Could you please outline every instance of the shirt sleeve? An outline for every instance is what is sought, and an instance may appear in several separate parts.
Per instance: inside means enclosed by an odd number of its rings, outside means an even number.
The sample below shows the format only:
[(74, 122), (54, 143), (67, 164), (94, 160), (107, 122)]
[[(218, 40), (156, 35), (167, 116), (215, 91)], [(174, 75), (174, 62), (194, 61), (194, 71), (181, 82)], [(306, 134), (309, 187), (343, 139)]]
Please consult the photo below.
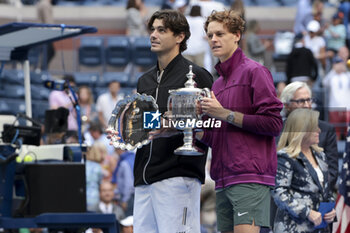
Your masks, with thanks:
[(282, 129), (283, 125), (282, 118), (280, 113), (283, 106), (281, 102), (277, 97), (271, 74), (264, 66), (260, 68), (256, 68), (252, 73), (252, 81), (251, 86), (253, 91), (252, 95), (252, 99), (253, 107), (255, 110), (255, 114), (245, 114), (243, 120), (243, 129), (259, 134), (269, 136), (278, 136)]
[(212, 133), (211, 130), (204, 129), (203, 133), (204, 132), (202, 139), (201, 138), (201, 142), (202, 142), (206, 145), (211, 147), (212, 145), (211, 141), (212, 137)]

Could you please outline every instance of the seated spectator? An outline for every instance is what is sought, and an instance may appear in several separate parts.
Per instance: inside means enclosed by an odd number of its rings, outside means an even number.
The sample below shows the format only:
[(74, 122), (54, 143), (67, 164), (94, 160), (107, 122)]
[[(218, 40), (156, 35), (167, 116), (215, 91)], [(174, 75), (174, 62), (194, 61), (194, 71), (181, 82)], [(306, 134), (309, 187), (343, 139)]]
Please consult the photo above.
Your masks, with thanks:
[(127, 216), (133, 214), (134, 191), (135, 192), (133, 183), (134, 177), (133, 173), (134, 167), (135, 153), (128, 151), (123, 150), (119, 148), (115, 149), (119, 156), (119, 160), (117, 165), (113, 173), (111, 182), (116, 184), (116, 188), (115, 192), (119, 197), (122, 206)]
[(103, 94), (98, 97), (96, 105), (96, 109), (98, 112), (98, 116), (99, 120), (102, 125), (103, 128), (107, 128), (109, 119), (110, 119), (112, 111), (114, 110), (115, 106), (118, 102), (124, 98), (124, 95), (123, 95), (119, 93), (120, 89), (120, 84), (118, 81), (114, 80), (109, 83), (108, 87), (109, 91)]
[(87, 131), (84, 135), (85, 137), (85, 143), (89, 146), (93, 145), (94, 142), (99, 142), (106, 146), (107, 153), (108, 155), (112, 155), (114, 152), (114, 147), (110, 145), (106, 135), (104, 134), (103, 129), (100, 123), (98, 122), (91, 122), (88, 132)]
[(311, 50), (305, 47), (304, 42), (303, 34), (300, 33), (295, 36), (295, 41), (294, 46), (291, 52), (287, 57), (286, 68), (287, 84), (291, 83), (289, 82), (302, 81), (308, 83), (310, 87), (317, 78), (318, 76), (318, 67), (317, 62)]
[(106, 180), (110, 180), (117, 163), (116, 157), (114, 155), (114, 147), (110, 145), (106, 135), (104, 134), (100, 125), (98, 122), (94, 122), (90, 124), (89, 132), (85, 134), (86, 138), (90, 140), (86, 140), (86, 144), (89, 145), (93, 145), (97, 143), (101, 144), (100, 145), (100, 153), (103, 153), (103, 159), (101, 163), (101, 165), (103, 169), (103, 179)]
[(350, 121), (350, 73), (346, 67), (346, 63), (343, 59), (338, 56), (333, 58), (333, 63), (331, 71), (326, 75), (322, 81), (324, 87), (328, 88), (328, 92), (329, 100), (328, 104), (329, 116), (329, 122), (335, 125), (335, 128), (338, 140), (344, 140), (347, 132), (347, 127)]
[(190, 27), (191, 36), (190, 37), (187, 44), (187, 48), (183, 53), (184, 57), (191, 61), (199, 66), (204, 67), (204, 59), (206, 51), (208, 46), (207, 45), (206, 35), (204, 30), (203, 27), (205, 21), (203, 17), (201, 15), (201, 7), (197, 5), (193, 5), (191, 9), (189, 16), (186, 17)]
[[(279, 233), (292, 232), (296, 233), (309, 232), (315, 232), (315, 227), (320, 225), (324, 219), (329, 225), (334, 220), (336, 213), (334, 209), (326, 213), (323, 217), (319, 211), (320, 202), (334, 202), (328, 179), (328, 168), (325, 155), (322, 148), (318, 147), (320, 129), (318, 125), (319, 112), (307, 109), (296, 109), (289, 115), (279, 141), (278, 146), (278, 163), (275, 188), (272, 192), (273, 198), (278, 208), (276, 213), (274, 225), (274, 232)], [(329, 229), (322, 229), (322, 232), (330, 232)]]
[(307, 33), (307, 29), (306, 28), (308, 23), (313, 19), (312, 10), (312, 1), (310, 0), (298, 0), (298, 2), (295, 20), (294, 25), (294, 33), (296, 34), (303, 33), (301, 34), (305, 34)]
[(189, 3), (189, 1), (187, 0), (175, 0), (174, 4), (173, 5), (173, 9), (178, 11), (182, 13), (183, 14), (185, 14), (187, 7)]
[(263, 66), (265, 63), (265, 52), (272, 44), (273, 43), (269, 40), (265, 40), (263, 41), (258, 37), (257, 33), (260, 31), (260, 27), (258, 21), (254, 20), (250, 20), (248, 24), (246, 35), (246, 43), (248, 52), (248, 56), (252, 59), (262, 64)]
[(319, 67), (323, 68), (323, 70), (325, 70), (326, 64), (326, 43), (323, 37), (318, 35), (319, 32), (321, 28), (320, 29), (320, 24), (317, 20), (313, 20), (309, 22), (307, 26), (308, 34), (305, 35), (304, 39), (305, 45), (305, 47), (310, 49), (320, 65)]
[(119, 223), (122, 219), (124, 219), (125, 215), (123, 210), (119, 205), (114, 202), (114, 190), (113, 192), (114, 187), (113, 184), (107, 181), (102, 181), (99, 187), (100, 196), (100, 200), (98, 204), (93, 208), (95, 212), (107, 214), (113, 213), (116, 217), (116, 219)]
[(242, 0), (234, 0), (231, 4), (230, 9), (236, 11), (240, 12), (240, 14), (241, 18), (245, 21), (246, 20), (245, 17), (245, 12), (244, 1)]
[(340, 3), (338, 7), (338, 11), (343, 17), (343, 24), (345, 25), (346, 31), (346, 44), (349, 49), (350, 43), (349, 44), (350, 32), (349, 28), (350, 6), (350, 1), (346, 0), (344, 1), (340, 1)]
[(147, 10), (142, 0), (128, 0), (126, 8), (127, 12), (126, 29), (126, 35), (133, 36), (148, 36), (147, 27), (146, 29), (147, 14)]
[(91, 88), (87, 86), (80, 86), (78, 90), (78, 99), (80, 107), (81, 116), (82, 124), (82, 133), (86, 132), (89, 128), (89, 124), (93, 121), (97, 121), (98, 119), (98, 115), (95, 107), (94, 100), (94, 99)]
[(335, 56), (340, 48), (346, 46), (346, 30), (345, 26), (342, 22), (342, 19), (339, 13), (338, 13), (333, 16), (332, 20), (332, 24), (328, 26), (326, 30), (324, 32), (325, 39), (327, 40), (327, 57), (332, 58)]
[[(63, 107), (68, 109), (69, 110), (68, 121), (68, 130), (75, 130), (75, 132), (78, 128), (75, 109), (72, 100), (74, 100), (71, 92), (69, 91), (58, 91), (54, 90), (50, 93), (49, 98), (49, 103), (50, 109), (56, 109), (60, 107)], [(63, 78), (64, 81), (68, 82), (73, 89), (76, 85), (76, 83), (73, 75), (65, 75)]]
[(342, 46), (344, 47), (339, 48), (337, 55), (342, 59), (345, 61), (348, 61), (349, 57), (349, 50), (346, 46)]
[(98, 205), (99, 201), (99, 185), (101, 182), (103, 178), (103, 173), (101, 165), (101, 163), (103, 160), (103, 153), (101, 153), (101, 149), (103, 151), (104, 146), (99, 143), (95, 143), (92, 147), (89, 148), (86, 157), (86, 186), (87, 206), (87, 210), (90, 211), (94, 211), (96, 205)]
[(326, 26), (326, 22), (323, 16), (324, 9), (324, 5), (323, 0), (311, 0), (313, 1), (312, 6), (312, 14), (313, 20), (316, 20), (320, 25), (320, 29), (317, 34), (321, 36), (323, 35)]

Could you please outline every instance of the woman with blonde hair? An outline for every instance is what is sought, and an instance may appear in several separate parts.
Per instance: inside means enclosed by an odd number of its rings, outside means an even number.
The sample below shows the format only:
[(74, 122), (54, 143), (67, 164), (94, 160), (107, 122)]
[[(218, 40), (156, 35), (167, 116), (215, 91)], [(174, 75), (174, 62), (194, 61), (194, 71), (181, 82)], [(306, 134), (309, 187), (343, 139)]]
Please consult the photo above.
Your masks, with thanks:
[(320, 229), (314, 229), (324, 221), (329, 224), (333, 222), (336, 213), (334, 208), (323, 216), (319, 211), (320, 202), (334, 202), (328, 182), (328, 168), (325, 155), (322, 148), (318, 147), (320, 128), (319, 130), (318, 123), (319, 112), (308, 109), (297, 109), (290, 113), (278, 144), (278, 163), (275, 188), (272, 193), (275, 202), (278, 208), (276, 214), (274, 225), (274, 233), (288, 232), (292, 233), (311, 232), (330, 232), (328, 227)]
[(92, 122), (98, 120), (98, 115), (97, 111), (95, 107), (94, 99), (91, 88), (85, 85), (78, 88), (78, 96), (80, 108), (82, 124), (82, 128), (83, 133), (87, 132), (89, 127), (90, 122)]
[(99, 142), (95, 142), (92, 146), (88, 148), (86, 159), (86, 185), (87, 207), (87, 211), (93, 211), (95, 206), (99, 204), (99, 185), (103, 178), (103, 170), (101, 164), (107, 152), (106, 148), (104, 144)]

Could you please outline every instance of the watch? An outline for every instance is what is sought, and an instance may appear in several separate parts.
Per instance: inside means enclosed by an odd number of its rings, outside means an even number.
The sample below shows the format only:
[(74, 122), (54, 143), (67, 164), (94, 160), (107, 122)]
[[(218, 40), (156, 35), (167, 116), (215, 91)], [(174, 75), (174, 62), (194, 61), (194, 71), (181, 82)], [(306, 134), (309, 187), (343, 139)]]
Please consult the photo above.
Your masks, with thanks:
[(228, 123), (234, 124), (234, 118), (235, 120), (234, 114), (235, 113), (231, 111), (227, 117), (226, 120)]

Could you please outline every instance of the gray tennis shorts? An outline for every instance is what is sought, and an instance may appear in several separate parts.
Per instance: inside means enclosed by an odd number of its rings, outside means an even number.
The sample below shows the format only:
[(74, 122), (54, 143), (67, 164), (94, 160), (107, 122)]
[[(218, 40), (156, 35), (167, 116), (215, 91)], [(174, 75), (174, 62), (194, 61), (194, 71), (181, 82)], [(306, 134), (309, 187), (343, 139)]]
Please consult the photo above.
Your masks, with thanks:
[(238, 184), (222, 189), (216, 190), (216, 201), (217, 223), (218, 231), (232, 231), (235, 225), (246, 224), (252, 225), (254, 220), (254, 225), (264, 227), (269, 227), (270, 223), (270, 186), (253, 183), (247, 183), (245, 184)]

